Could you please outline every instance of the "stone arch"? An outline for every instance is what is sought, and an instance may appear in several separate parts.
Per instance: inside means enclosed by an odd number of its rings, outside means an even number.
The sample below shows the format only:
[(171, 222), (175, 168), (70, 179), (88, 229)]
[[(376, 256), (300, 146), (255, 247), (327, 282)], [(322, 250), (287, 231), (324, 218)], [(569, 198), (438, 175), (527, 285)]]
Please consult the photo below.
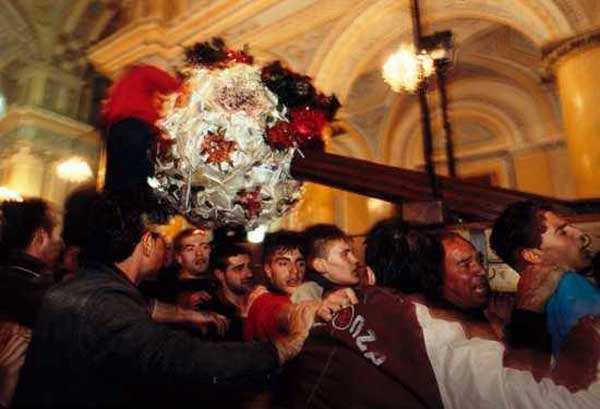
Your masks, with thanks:
[(343, 133), (333, 138), (333, 139), (330, 145), (330, 152), (344, 156), (354, 157), (355, 158), (372, 161), (375, 160), (375, 156), (371, 146), (365, 137), (353, 126), (346, 122), (342, 121), (335, 126), (344, 131)]
[[(382, 46), (390, 41), (409, 35), (411, 31), (411, 23), (408, 4), (389, 0), (380, 0), (367, 5), (363, 2), (355, 7), (355, 12), (348, 15), (332, 28), (331, 32), (314, 57), (309, 71), (324, 90), (337, 92), (343, 101), (353, 80), (370, 60), (382, 51)], [(424, 23), (434, 24), (460, 18), (473, 18), (486, 20), (508, 26), (523, 34), (539, 47), (551, 41), (574, 34), (572, 26), (561, 10), (552, 2), (517, 0), (510, 2), (491, 2), (483, 0), (475, 0), (467, 3), (459, 0), (449, 0), (442, 3), (426, 3), (423, 8)]]
[[(465, 124), (473, 123), (478, 125), (494, 135), (494, 139), (483, 141), (467, 147), (458, 145), (456, 150), (459, 157), (466, 152), (475, 151), (479, 152), (506, 149), (513, 145), (514, 134), (519, 131), (518, 125), (504, 112), (492, 104), (484, 104), (480, 101), (464, 103), (452, 111), (453, 122), (461, 121)], [(386, 162), (391, 165), (406, 168), (414, 168), (423, 163), (421, 139), (420, 116), (417, 108), (404, 116), (403, 125), (397, 129), (396, 133), (392, 139)], [(434, 117), (435, 124), (432, 128), (433, 135), (441, 137), (443, 133), (436, 117)], [(434, 153), (435, 158), (444, 156), (437, 149)]]
[[(546, 132), (539, 126), (543, 121), (543, 114), (536, 109), (535, 102), (529, 94), (513, 85), (482, 78), (461, 80), (452, 84), (450, 91), (453, 96), (450, 108), (450, 114), (452, 122), (467, 121), (481, 124), (497, 137), (485, 146), (476, 147), (478, 151), (490, 151), (521, 146), (541, 141)], [(423, 158), (420, 149), (420, 112), (417, 103), (407, 104), (407, 97), (399, 97), (390, 108), (381, 139), (380, 151), (387, 155), (382, 159), (389, 164), (402, 167), (413, 167)], [(432, 126), (435, 134), (442, 134), (440, 127), (439, 113), (437, 109), (432, 109)], [(461, 152), (462, 147), (458, 144), (457, 153)], [(431, 99), (437, 99), (436, 94)]]

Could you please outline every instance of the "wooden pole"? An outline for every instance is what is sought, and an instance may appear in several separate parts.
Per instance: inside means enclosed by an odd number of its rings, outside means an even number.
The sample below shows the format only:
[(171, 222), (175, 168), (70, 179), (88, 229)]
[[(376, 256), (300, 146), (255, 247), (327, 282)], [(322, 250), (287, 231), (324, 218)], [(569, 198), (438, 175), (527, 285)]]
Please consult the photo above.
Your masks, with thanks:
[[(291, 173), (294, 178), (318, 183), (395, 203), (402, 203), (410, 201), (430, 201), (432, 196), (428, 175), (422, 172), (392, 167), (361, 160), (313, 150), (307, 150), (300, 154), (296, 154), (291, 165)], [(538, 200), (572, 208), (572, 203), (547, 197), (496, 187), (486, 187), (448, 177), (438, 176), (444, 187), (441, 197), (447, 209), (474, 221), (492, 221), (511, 203), (526, 199)]]

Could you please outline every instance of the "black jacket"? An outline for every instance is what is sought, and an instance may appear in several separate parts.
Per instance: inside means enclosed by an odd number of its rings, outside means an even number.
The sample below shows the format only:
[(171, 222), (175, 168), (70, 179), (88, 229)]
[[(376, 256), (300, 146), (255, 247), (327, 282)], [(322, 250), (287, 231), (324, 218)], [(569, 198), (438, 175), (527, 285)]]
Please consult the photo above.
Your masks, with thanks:
[(133, 405), (132, 396), (140, 397), (139, 390), (147, 392), (145, 396), (148, 403), (157, 391), (176, 391), (191, 387), (201, 388), (209, 386), (213, 391), (224, 385), (267, 380), (278, 364), (277, 352), (272, 344), (210, 343), (152, 321), (143, 298), (137, 289), (120, 270), (114, 267), (98, 265), (85, 268), (75, 279), (55, 286), (45, 297), (13, 403), (17, 407), (48, 407), (95, 406), (99, 407)]
[(28, 328), (32, 328), (38, 315), (42, 300), (46, 292), (54, 283), (52, 274), (46, 270), (44, 263), (38, 259), (21, 252), (11, 253), (2, 263), (0, 267), (0, 317), (16, 322)]

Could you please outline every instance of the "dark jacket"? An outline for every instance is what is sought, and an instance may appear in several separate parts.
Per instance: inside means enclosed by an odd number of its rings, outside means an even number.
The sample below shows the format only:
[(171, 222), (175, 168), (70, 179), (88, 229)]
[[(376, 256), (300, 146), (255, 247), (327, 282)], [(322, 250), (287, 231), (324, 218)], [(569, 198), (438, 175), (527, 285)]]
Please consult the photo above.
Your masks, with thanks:
[(301, 354), (283, 369), (282, 387), (276, 400), (276, 408), (352, 409), (389, 408), (443, 408), (436, 380), (425, 347), (422, 330), (416, 316), (414, 304), (404, 299), (402, 295), (391, 290), (378, 287), (371, 287), (363, 290), (359, 295), (360, 303), (338, 313), (330, 323), (313, 328)]
[(10, 254), (0, 267), (0, 317), (16, 322), (31, 329), (34, 324), (44, 296), (46, 292), (54, 283), (52, 274), (46, 270), (44, 263), (40, 260), (22, 252), (16, 252)]
[(209, 343), (152, 321), (143, 298), (135, 286), (115, 267), (98, 265), (84, 268), (75, 279), (58, 285), (47, 292), (13, 402), (16, 407), (120, 406), (133, 404), (131, 396), (141, 396), (135, 391), (143, 390), (149, 403), (156, 391), (175, 391), (194, 386), (199, 388), (209, 386), (215, 390), (220, 386), (255, 380), (266, 381), (270, 374), (278, 365), (277, 352), (272, 344)]

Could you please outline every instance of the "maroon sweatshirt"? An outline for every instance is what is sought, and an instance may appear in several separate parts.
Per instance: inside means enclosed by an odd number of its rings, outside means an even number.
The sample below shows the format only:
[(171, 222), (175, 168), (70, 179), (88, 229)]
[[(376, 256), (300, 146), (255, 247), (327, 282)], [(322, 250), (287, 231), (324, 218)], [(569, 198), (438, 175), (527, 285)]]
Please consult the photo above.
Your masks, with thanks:
[(276, 402), (276, 407), (297, 408), (342, 408), (346, 409), (371, 408), (443, 408), (435, 377), (426, 352), (421, 328), (417, 320), (414, 305), (397, 292), (379, 287), (371, 287), (360, 292), (360, 303), (337, 314), (331, 323), (313, 328), (301, 354), (284, 368), (281, 389)]

